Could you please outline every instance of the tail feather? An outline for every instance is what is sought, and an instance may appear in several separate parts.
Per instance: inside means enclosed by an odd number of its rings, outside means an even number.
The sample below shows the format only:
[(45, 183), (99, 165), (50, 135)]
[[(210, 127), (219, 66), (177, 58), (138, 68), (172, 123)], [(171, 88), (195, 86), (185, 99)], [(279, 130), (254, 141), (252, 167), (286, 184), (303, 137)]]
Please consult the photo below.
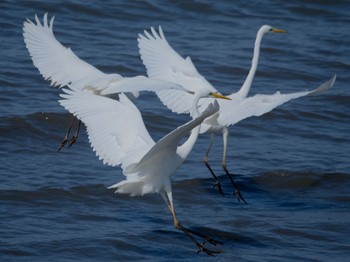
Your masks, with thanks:
[(113, 185), (109, 187), (109, 189), (116, 188), (115, 194), (116, 193), (124, 194), (128, 194), (131, 196), (141, 196), (145, 194), (144, 189), (144, 182), (140, 181), (134, 182), (132, 182), (125, 180), (122, 181)]

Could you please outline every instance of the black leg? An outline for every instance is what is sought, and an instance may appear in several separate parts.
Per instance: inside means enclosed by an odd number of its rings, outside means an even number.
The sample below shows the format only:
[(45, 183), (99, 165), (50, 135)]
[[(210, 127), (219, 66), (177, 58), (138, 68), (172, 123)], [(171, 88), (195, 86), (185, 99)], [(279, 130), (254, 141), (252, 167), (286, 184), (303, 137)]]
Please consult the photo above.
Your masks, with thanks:
[(68, 147), (72, 146), (75, 142), (77, 140), (80, 128), (81, 122), (79, 119), (78, 122), (75, 134), (74, 135), (71, 140), (70, 139), (69, 145)]
[(58, 152), (62, 149), (68, 140), (69, 134), (71, 130), (73, 124), (74, 116), (73, 114), (70, 119), (69, 126), (68, 124), (68, 129), (64, 138), (62, 141), (58, 150)]
[(210, 141), (208, 147), (208, 148), (203, 161), (206, 166), (210, 172), (212, 176), (215, 181), (215, 183), (214, 187), (217, 187), (220, 193), (224, 196), (224, 194), (222, 190), (221, 185), (219, 180), (212, 169), (209, 164), (208, 157), (211, 147), (213, 141), (215, 137), (215, 134), (213, 133), (212, 132)]
[(247, 204), (240, 192), (239, 188), (235, 182), (233, 178), (229, 172), (226, 165), (226, 152), (227, 148), (228, 132), (227, 128), (224, 128), (223, 131), (223, 150), (222, 167), (229, 178), (234, 188), (234, 193), (239, 201), (241, 201)]
[(243, 203), (247, 204), (247, 203), (240, 192), (240, 190), (238, 186), (235, 182), (232, 176), (229, 172), (226, 167), (226, 165), (223, 165), (223, 168), (227, 176), (229, 177), (232, 184), (234, 188), (234, 193), (232, 194), (235, 194), (238, 200), (238, 201), (242, 201)]
[[(170, 191), (169, 188), (167, 193), (165, 190), (159, 192), (162, 197), (165, 201), (173, 218), (174, 222), (174, 227), (183, 231), (187, 237), (189, 237), (192, 241), (198, 248), (199, 249), (197, 253), (203, 252), (207, 254), (212, 256), (221, 252), (217, 251), (212, 251), (204, 247), (205, 243), (209, 243), (213, 245), (222, 244), (223, 244), (223, 242), (212, 239), (202, 234), (189, 229), (182, 226), (176, 216), (174, 207), (173, 205), (171, 189)], [(203, 239), (204, 240), (203, 244), (199, 243), (193, 235), (195, 235)]]
[(219, 181), (217, 177), (212, 169), (209, 164), (208, 159), (206, 159), (205, 158), (204, 163), (210, 172), (212, 176), (215, 181), (215, 183), (214, 187), (217, 187), (219, 191), (222, 196), (225, 196), (222, 190), (220, 181)]
[[(204, 244), (207, 242), (214, 245), (218, 245), (218, 244), (222, 245), (224, 243), (223, 242), (215, 240), (203, 235), (204, 234), (199, 233), (184, 227), (179, 223), (175, 227), (183, 231), (187, 237), (188, 236), (191, 239), (198, 248), (197, 254), (200, 254), (198, 253), (202, 252), (208, 255), (212, 256), (216, 254), (221, 253), (220, 251), (213, 251), (208, 249), (204, 247)], [(202, 244), (197, 241), (193, 236), (194, 235), (196, 235), (203, 239), (205, 242)]]

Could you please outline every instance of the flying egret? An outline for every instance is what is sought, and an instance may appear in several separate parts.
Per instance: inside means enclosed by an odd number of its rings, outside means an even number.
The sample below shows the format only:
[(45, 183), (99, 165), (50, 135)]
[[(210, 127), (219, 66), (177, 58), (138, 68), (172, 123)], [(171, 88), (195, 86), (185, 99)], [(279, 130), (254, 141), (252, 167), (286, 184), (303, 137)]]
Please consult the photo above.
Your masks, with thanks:
[[(51, 80), (51, 86), (63, 87), (69, 84), (72, 89), (83, 90), (99, 94), (106, 88), (123, 83), (131, 90), (133, 86), (136, 87), (141, 85), (145, 91), (149, 87), (170, 85), (169, 83), (148, 78), (144, 76), (140, 76), (125, 78), (118, 74), (107, 74), (100, 71), (100, 70), (84, 61), (74, 54), (72, 50), (63, 46), (56, 38), (53, 32), (54, 15), (48, 22), (48, 16), (45, 12), (43, 19), (43, 24), (35, 14), (35, 23), (28, 19), (24, 22), (23, 31), (24, 41), (32, 59), (34, 65), (39, 71), (45, 80)], [(62, 149), (66, 143), (73, 123), (74, 117), (72, 117), (65, 137), (61, 143), (58, 151)], [(80, 121), (78, 121), (77, 129), (70, 141), (69, 147), (77, 140), (80, 125)], [(133, 92), (129, 91), (128, 95), (130, 98), (138, 96), (138, 92)]]
[[(263, 95), (259, 94), (251, 97), (247, 97), (257, 68), (261, 41), (264, 35), (268, 32), (282, 33), (286, 31), (264, 25), (258, 31), (256, 37), (251, 67), (246, 79), (239, 91), (227, 96), (231, 98), (231, 102), (223, 103), (219, 101), (220, 108), (219, 112), (204, 120), (201, 126), (200, 133), (211, 132), (211, 137), (208, 148), (205, 154), (204, 162), (216, 182), (216, 185), (220, 193), (224, 195), (218, 179), (209, 164), (208, 157), (213, 140), (218, 132), (222, 132), (223, 140), (223, 146), (222, 167), (234, 186), (236, 197), (246, 203), (227, 168), (226, 161), (226, 155), (228, 136), (228, 126), (233, 125), (246, 118), (253, 116), (260, 116), (272, 110), (276, 107), (296, 98), (308, 95), (322, 93), (331, 87), (334, 83), (336, 76), (316, 89), (311, 91), (298, 92), (289, 94), (281, 94), (279, 91), (272, 95)], [(150, 32), (145, 30), (144, 35), (139, 34), (138, 41), (141, 58), (147, 70), (148, 77), (152, 78), (176, 83), (189, 90), (195, 91), (204, 88), (208, 88), (214, 92), (218, 92), (197, 70), (189, 57), (184, 59), (169, 45), (160, 26), (158, 32), (152, 27)], [(189, 113), (193, 97), (191, 93), (178, 90), (162, 90), (156, 93), (160, 99), (169, 109), (178, 114)], [(211, 99), (202, 99), (199, 103), (199, 111), (204, 109)]]
[[(110, 187), (116, 189), (115, 193), (123, 193), (137, 196), (152, 193), (159, 193), (165, 201), (173, 218), (174, 226), (184, 232), (195, 244), (199, 248), (199, 252), (202, 251), (210, 255), (214, 253), (206, 248), (196, 240), (195, 235), (214, 245), (221, 243), (182, 226), (175, 213), (170, 177), (175, 171), (186, 159), (198, 137), (200, 125), (204, 119), (218, 111), (218, 103), (210, 104), (201, 114), (197, 109), (197, 103), (200, 98), (208, 96), (225, 99), (230, 99), (208, 89), (198, 89), (194, 95), (191, 111), (193, 120), (179, 127), (155, 143), (146, 129), (140, 113), (136, 106), (123, 93), (119, 95), (119, 101), (102, 96), (80, 90), (72, 90), (64, 89), (65, 93), (61, 95), (64, 99), (58, 102), (85, 124), (91, 145), (96, 154), (105, 164), (113, 166), (121, 165), (126, 179)], [(188, 138), (181, 146), (182, 138), (191, 132)]]

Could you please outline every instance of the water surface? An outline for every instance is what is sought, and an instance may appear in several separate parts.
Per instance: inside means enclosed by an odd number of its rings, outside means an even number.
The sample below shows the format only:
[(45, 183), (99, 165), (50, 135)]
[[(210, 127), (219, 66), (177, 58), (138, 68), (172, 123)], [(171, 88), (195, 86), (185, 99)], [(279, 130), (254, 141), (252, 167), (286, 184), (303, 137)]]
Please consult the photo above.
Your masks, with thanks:
[[(169, 261), (173, 260), (186, 261), (206, 260), (227, 261), (346, 261), (350, 255), (350, 216), (349, 131), (350, 93), (349, 88), (350, 4), (346, 1), (283, 1), (267, 0), (263, 4), (259, 1), (136, 1), (5, 1), (0, 3), (0, 142), (0, 261)], [(56, 16), (54, 30), (59, 41), (70, 47), (80, 57), (105, 72), (133, 76), (146, 73), (138, 54), (136, 35), (153, 26), (161, 25), (171, 45), (183, 56), (190, 55), (199, 72), (225, 95), (239, 89), (249, 69), (255, 35), (261, 25), (266, 24), (287, 30), (288, 34), (268, 34), (263, 39), (259, 66), (250, 94), (260, 93), (271, 94), (279, 90), (286, 93), (315, 88), (336, 74), (338, 78), (333, 88), (321, 96), (303, 98), (290, 102), (259, 118), (250, 118), (230, 128), (228, 159), (228, 167), (235, 176), (248, 205), (241, 204), (232, 196), (230, 184), (220, 167), (222, 144), (219, 136), (210, 154), (210, 162), (222, 181), (226, 197), (222, 197), (213, 186), (213, 182), (202, 161), (210, 135), (201, 135), (189, 158), (173, 177), (175, 207), (179, 218), (183, 224), (224, 242), (223, 246), (213, 248), (223, 252), (212, 259), (203, 254), (195, 255), (196, 248), (183, 234), (172, 227), (172, 220), (162, 199), (157, 195), (131, 198), (123, 195), (116, 195), (106, 187), (123, 179), (121, 169), (104, 166), (92, 152), (84, 130), (76, 144), (71, 148), (56, 152), (65, 131), (70, 115), (58, 105), (59, 90), (49, 86), (33, 65), (23, 42), (22, 25), (26, 18), (33, 19), (36, 13), (41, 17), (46, 12)], [(158, 139), (188, 120), (187, 116), (175, 115), (165, 109), (153, 94), (143, 94), (137, 103), (154, 138)]]

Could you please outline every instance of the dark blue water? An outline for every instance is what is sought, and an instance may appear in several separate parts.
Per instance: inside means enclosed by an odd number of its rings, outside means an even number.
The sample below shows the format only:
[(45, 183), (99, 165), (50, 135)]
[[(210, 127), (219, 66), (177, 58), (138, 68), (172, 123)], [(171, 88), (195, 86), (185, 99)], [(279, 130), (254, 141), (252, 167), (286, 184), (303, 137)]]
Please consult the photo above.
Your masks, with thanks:
[[(172, 261), (346, 261), (350, 256), (350, 135), (350, 73), (350, 3), (346, 1), (244, 1), (63, 1), (17, 1), (1, 0), (0, 8), (0, 261)], [(303, 98), (290, 102), (259, 118), (250, 118), (230, 128), (228, 167), (235, 176), (248, 205), (241, 204), (232, 196), (230, 184), (220, 167), (222, 144), (218, 137), (209, 159), (222, 182), (227, 197), (222, 197), (213, 186), (213, 182), (202, 161), (209, 137), (204, 135), (200, 137), (189, 158), (173, 177), (175, 205), (179, 219), (187, 226), (224, 242), (223, 246), (213, 247), (222, 252), (213, 258), (203, 254), (195, 255), (196, 248), (182, 233), (173, 228), (171, 216), (159, 194), (133, 198), (115, 194), (106, 187), (123, 179), (120, 169), (104, 166), (91, 151), (84, 129), (75, 145), (58, 153), (57, 149), (65, 132), (70, 116), (57, 102), (59, 90), (48, 85), (33, 65), (23, 42), (22, 25), (26, 18), (33, 19), (35, 14), (41, 16), (46, 12), (56, 16), (54, 30), (59, 41), (72, 48), (77, 55), (105, 72), (133, 76), (146, 73), (138, 54), (136, 35), (149, 27), (161, 25), (171, 45), (183, 56), (190, 55), (198, 69), (221, 93), (228, 94), (239, 89), (249, 69), (255, 35), (261, 25), (266, 24), (287, 30), (289, 34), (268, 34), (263, 39), (260, 62), (251, 93), (295, 92), (316, 87), (337, 73), (338, 78), (333, 88), (321, 96)], [(187, 116), (175, 115), (166, 110), (153, 94), (144, 94), (137, 103), (153, 136), (156, 140), (188, 120)]]

